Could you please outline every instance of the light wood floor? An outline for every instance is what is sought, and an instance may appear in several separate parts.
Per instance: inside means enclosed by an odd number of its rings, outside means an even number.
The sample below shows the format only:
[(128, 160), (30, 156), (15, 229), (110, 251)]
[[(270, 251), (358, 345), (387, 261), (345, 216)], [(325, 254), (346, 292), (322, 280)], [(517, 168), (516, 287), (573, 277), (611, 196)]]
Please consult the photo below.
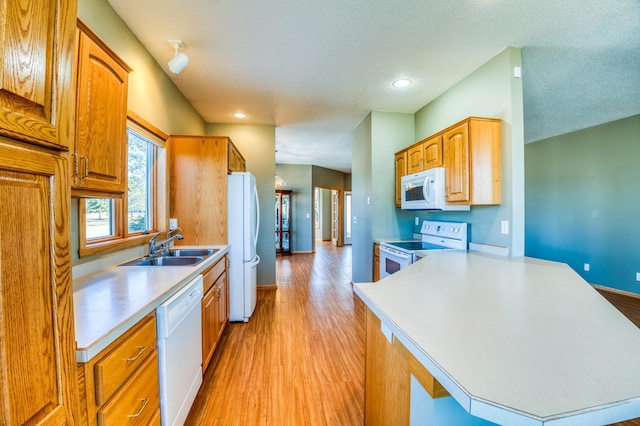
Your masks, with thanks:
[[(316, 243), (317, 253), (278, 257), (276, 271), (278, 288), (258, 290), (258, 303), (253, 317), (249, 323), (233, 323), (226, 329), (185, 425), (341, 425), (364, 425), (364, 307), (351, 290), (351, 247), (337, 248), (325, 243)], [(619, 426), (640, 426), (640, 419), (615, 424)]]
[(210, 366), (205, 374), (204, 381), (186, 423), (193, 425), (362, 425), (364, 421), (364, 305), (351, 291), (351, 247), (337, 248), (325, 243), (316, 243), (317, 254), (299, 254), (277, 257), (277, 289), (259, 289), (256, 311), (248, 323), (231, 323), (225, 332)]

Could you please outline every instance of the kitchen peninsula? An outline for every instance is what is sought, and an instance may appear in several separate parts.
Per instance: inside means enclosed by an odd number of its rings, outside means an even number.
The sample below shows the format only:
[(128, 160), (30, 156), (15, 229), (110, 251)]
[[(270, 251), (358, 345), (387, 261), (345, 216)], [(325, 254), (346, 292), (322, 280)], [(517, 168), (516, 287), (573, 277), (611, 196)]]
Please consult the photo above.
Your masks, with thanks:
[[(524, 257), (515, 258), (494, 256), (480, 253), (451, 252), (430, 252), (420, 261), (378, 282), (354, 284), (354, 290), (367, 306), (367, 383), (384, 383), (388, 389), (393, 386), (372, 376), (385, 373), (369, 365), (372, 359), (379, 358), (380, 342), (373, 354), (370, 339), (371, 333), (384, 334), (390, 342), (382, 338), (389, 352), (403, 346), (445, 391), (426, 400), (415, 397), (410, 372), (387, 374), (400, 378), (396, 388), (409, 394), (411, 416), (420, 411), (419, 405), (429, 405), (427, 422), (434, 425), (445, 424), (437, 412), (436, 397), (451, 395), (466, 412), (469, 424), (488, 424), (481, 420), (510, 425), (602, 425), (640, 416), (640, 330), (565, 264)], [(385, 391), (367, 386), (366, 399)], [(398, 358), (386, 366), (393, 370)]]

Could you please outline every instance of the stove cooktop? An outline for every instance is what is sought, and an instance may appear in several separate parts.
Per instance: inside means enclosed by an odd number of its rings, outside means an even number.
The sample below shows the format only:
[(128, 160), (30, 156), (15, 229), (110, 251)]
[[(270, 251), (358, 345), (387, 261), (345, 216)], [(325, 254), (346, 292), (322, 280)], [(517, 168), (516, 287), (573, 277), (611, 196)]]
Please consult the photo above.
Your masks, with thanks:
[(405, 250), (409, 251), (424, 250), (446, 250), (450, 248), (433, 244), (417, 241), (403, 241), (399, 242), (386, 242), (385, 244)]

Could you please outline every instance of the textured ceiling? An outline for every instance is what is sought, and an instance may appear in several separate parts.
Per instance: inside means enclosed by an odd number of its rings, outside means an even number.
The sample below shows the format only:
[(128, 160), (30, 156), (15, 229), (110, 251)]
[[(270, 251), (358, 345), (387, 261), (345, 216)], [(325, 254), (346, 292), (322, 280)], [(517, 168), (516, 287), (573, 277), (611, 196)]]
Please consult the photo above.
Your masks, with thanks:
[[(640, 113), (640, 0), (603, 1), (599, 0), (455, 0), (447, 1), (421, 0), (259, 0), (243, 2), (222, 0), (108, 0), (207, 123), (236, 123), (233, 113), (240, 110), (248, 114), (244, 122), (276, 125), (276, 163), (312, 164), (348, 172), (351, 167), (350, 133), (370, 110), (413, 113), (455, 84), (508, 46), (522, 47), (525, 129), (525, 140), (529, 142)], [(167, 39), (184, 40), (191, 63), (178, 77), (169, 72), (165, 64), (173, 55)], [(415, 82), (409, 89), (392, 89), (391, 82), (402, 75)]]

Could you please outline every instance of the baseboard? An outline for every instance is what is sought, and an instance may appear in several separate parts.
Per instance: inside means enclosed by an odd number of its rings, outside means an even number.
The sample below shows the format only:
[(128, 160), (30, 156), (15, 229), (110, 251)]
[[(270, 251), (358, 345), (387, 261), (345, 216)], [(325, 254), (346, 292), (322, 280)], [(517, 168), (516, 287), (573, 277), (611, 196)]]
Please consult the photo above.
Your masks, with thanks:
[(310, 254), (314, 252), (310, 250), (308, 251), (293, 251), (290, 253), (295, 254)]
[(613, 293), (618, 295), (635, 299), (639, 301), (640, 301), (640, 294), (635, 293), (610, 287), (600, 285), (596, 284), (591, 284), (593, 287), (600, 291), (609, 293)]
[(267, 290), (275, 289), (278, 287), (277, 284), (261, 284), (257, 285), (257, 287), (258, 290), (263, 289), (269, 289)]

